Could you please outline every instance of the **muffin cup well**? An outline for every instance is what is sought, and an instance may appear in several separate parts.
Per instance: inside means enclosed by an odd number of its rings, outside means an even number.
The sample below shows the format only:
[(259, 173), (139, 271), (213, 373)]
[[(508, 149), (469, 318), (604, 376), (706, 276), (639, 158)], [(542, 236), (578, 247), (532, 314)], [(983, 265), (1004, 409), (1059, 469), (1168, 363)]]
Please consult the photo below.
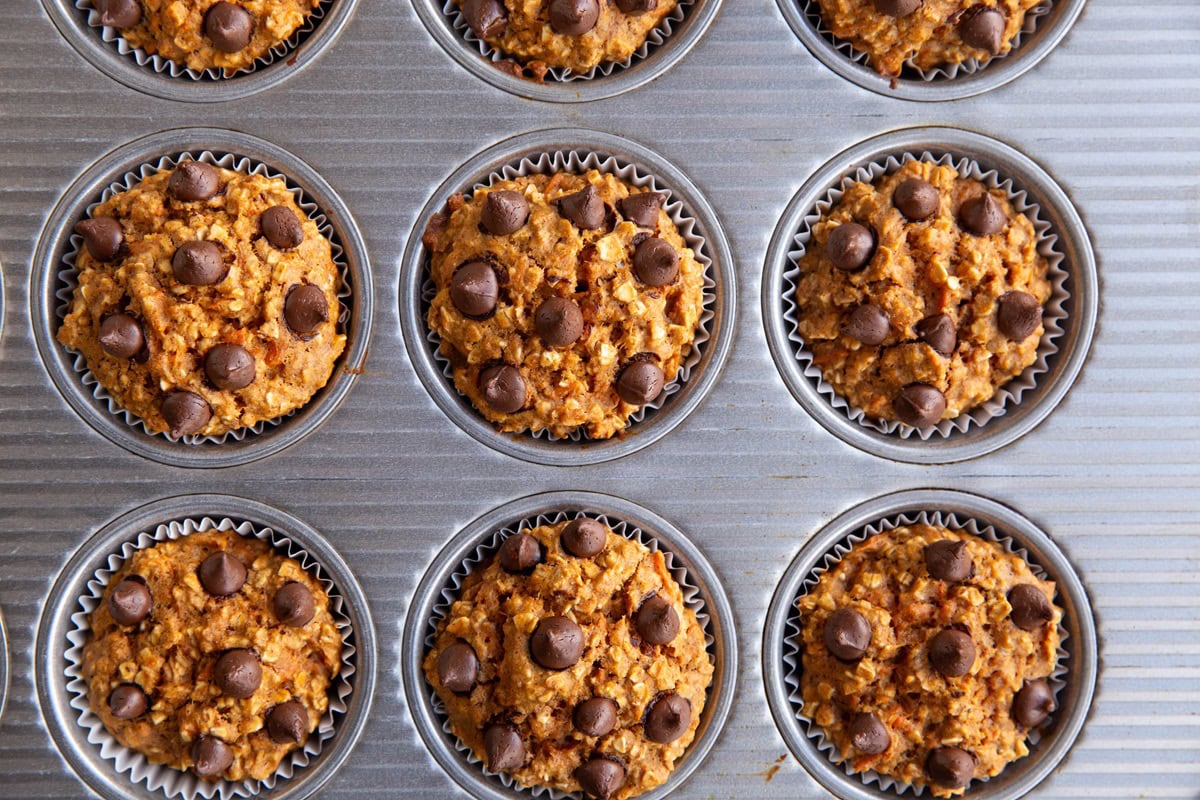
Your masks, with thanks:
[[(946, 463), (977, 457), (1010, 443), (1040, 423), (1066, 393), (1085, 361), (1097, 314), (1096, 264), (1085, 228), (1066, 195), (1035, 163), (1000, 142), (966, 131), (944, 128), (917, 128), (886, 134), (867, 141), (834, 158), (809, 179), (793, 199), (775, 231), (768, 254), (762, 290), (762, 303), (768, 343), (783, 379), (797, 400), (826, 428), (850, 444), (879, 456), (916, 463)], [(1034, 363), (1001, 387), (988, 401), (928, 428), (918, 429), (899, 422), (873, 419), (841, 397), (824, 378), (797, 330), (796, 284), (800, 276), (799, 261), (810, 238), (812, 226), (839, 201), (846, 186), (855, 180), (869, 182), (896, 170), (909, 159), (952, 165), (963, 175), (1004, 191), (1016, 209), (1031, 218), (1038, 238), (1038, 251), (1048, 260), (1052, 293), (1043, 311), (1044, 330)]]
[(8, 643), (6, 624), (2, 613), (0, 613), (0, 719), (2, 719), (6, 703), (10, 677)]
[(1096, 630), (1087, 593), (1069, 561), (1045, 533), (1023, 516), (991, 500), (960, 492), (941, 490), (917, 490), (880, 497), (841, 514), (809, 541), (788, 567), (771, 601), (763, 635), (764, 676), (769, 704), (776, 723), (794, 757), (830, 792), (846, 800), (895, 797), (910, 791), (920, 797), (925, 791), (871, 771), (852, 774), (848, 763), (837, 763), (838, 751), (804, 715), (799, 675), (802, 671), (797, 600), (815, 586), (817, 579), (855, 546), (876, 533), (904, 525), (924, 523), (958, 529), (996, 543), (1026, 561), (1037, 575), (1056, 582), (1056, 603), (1063, 611), (1058, 663), (1050, 679), (1058, 707), (1049, 726), (1030, 735), (1030, 755), (1011, 763), (996, 777), (973, 781), (964, 796), (973, 800), (1014, 800), (1030, 791), (1057, 767), (1072, 745), (1089, 712), (1098, 670)]
[[(228, 798), (239, 797), (303, 798), (313, 796), (347, 757), (365, 726), (375, 682), (375, 634), (366, 600), (349, 568), (314, 529), (278, 510), (240, 498), (215, 495), (191, 495), (158, 501), (121, 516), (97, 532), (73, 555), (51, 589), (38, 626), (35, 666), (38, 698), (47, 727), (65, 760), (94, 792), (106, 798)], [(297, 560), (327, 588), (334, 620), (343, 637), (343, 666), (330, 692), (330, 707), (304, 748), (292, 752), (272, 777), (263, 781), (204, 781), (187, 772), (149, 763), (144, 756), (117, 743), (89, 707), (80, 667), (81, 650), (88, 637), (88, 617), (99, 602), (109, 579), (136, 550), (212, 528), (267, 541), (281, 554)]]
[[(219, 467), (245, 463), (277, 452), (319, 426), (334, 410), (349, 390), (365, 358), (370, 326), (372, 288), (365, 247), (349, 212), (330, 186), (303, 161), (273, 145), (246, 135), (223, 130), (198, 128), (169, 131), (137, 140), (103, 157), (74, 182), (50, 216), (40, 236), (35, 254), (31, 300), (35, 338), (45, 364), (60, 393), (88, 424), (114, 442), (139, 455), (176, 466)], [(317, 391), (307, 404), (285, 416), (217, 436), (187, 436), (175, 441), (166, 434), (149, 432), (140, 418), (119, 406), (87, 368), (86, 358), (59, 345), (55, 337), (75, 285), (74, 259), (83, 239), (72, 231), (75, 222), (86, 217), (95, 206), (160, 169), (172, 167), (187, 156), (225, 168), (284, 179), (300, 205), (331, 243), (333, 259), (340, 273), (338, 330), (347, 335), (347, 345), (326, 385)]]
[(582, 517), (596, 518), (616, 533), (664, 554), (664, 561), (683, 591), (684, 602), (697, 614), (715, 668), (705, 707), (694, 740), (664, 784), (638, 797), (648, 800), (660, 800), (677, 791), (700, 764), (720, 734), (731, 708), (736, 682), (737, 647), (731, 608), (714, 571), (699, 551), (670, 522), (626, 500), (591, 492), (565, 491), (529, 496), (495, 509), (460, 531), (439, 554), (422, 578), (404, 622), (401, 664), (403, 687), (411, 713), (424, 744), (450, 777), (472, 796), (486, 800), (537, 797), (562, 798), (575, 797), (547, 787), (522, 788), (505, 773), (491, 773), (452, 732), (441, 701), (425, 679), (422, 663), (436, 636), (437, 625), (460, 593), (462, 581), (471, 571), (493, 555), (507, 536), (542, 525)]
[[(405, 250), (401, 281), (401, 322), (409, 354), (427, 391), (454, 422), (479, 441), (505, 453), (532, 462), (553, 465), (593, 464), (618, 458), (645, 447), (671, 430), (698, 406), (715, 381), (731, 346), (736, 303), (732, 259), (720, 222), (695, 186), (672, 165), (647, 149), (619, 137), (585, 130), (547, 130), (515, 137), (477, 155), (440, 186), (419, 216)], [(436, 291), (428, 271), (428, 254), (420, 239), (428, 222), (455, 192), (471, 193), (494, 182), (537, 173), (567, 172), (580, 173), (592, 168), (612, 174), (632, 185), (650, 188), (667, 196), (663, 206), (704, 269), (703, 306), (695, 339), (674, 380), (668, 383), (659, 397), (630, 416), (628, 428), (610, 439), (590, 440), (579, 431), (566, 438), (553, 437), (549, 432), (500, 434), (453, 385), (453, 366), (439, 351), (440, 337), (425, 324), (429, 304)]]
[(815, 57), (842, 77), (864, 88), (882, 95), (916, 101), (940, 101), (966, 98), (997, 88), (1014, 80), (1037, 65), (1067, 34), (1082, 10), (1086, 0), (1045, 0), (1027, 12), (1023, 27), (1014, 39), (1009, 53), (983, 62), (973, 59), (954, 65), (945, 65), (922, 71), (908, 61), (899, 77), (881, 76), (868, 62), (868, 54), (856, 49), (851, 42), (834, 36), (825, 25), (817, 0), (777, 0), (781, 12), (795, 34)]

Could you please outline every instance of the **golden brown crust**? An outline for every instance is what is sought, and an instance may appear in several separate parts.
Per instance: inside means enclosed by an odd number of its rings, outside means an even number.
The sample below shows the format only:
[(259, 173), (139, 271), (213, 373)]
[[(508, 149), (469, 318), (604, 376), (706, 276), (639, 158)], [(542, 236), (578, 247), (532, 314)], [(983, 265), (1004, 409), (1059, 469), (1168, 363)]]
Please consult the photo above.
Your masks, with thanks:
[[(1002, 191), (989, 192), (1002, 206), (1009, 222), (1000, 233), (979, 237), (964, 231), (956, 219), (962, 203), (986, 190), (978, 181), (962, 178), (952, 167), (911, 160), (894, 173), (881, 178), (874, 184), (853, 182), (833, 209), (814, 225), (812, 237), (801, 260), (796, 300), (798, 308), (797, 328), (825, 378), (841, 396), (873, 418), (897, 419), (892, 403), (904, 386), (921, 382), (938, 388), (947, 400), (942, 419), (950, 419), (987, 401), (1002, 386), (1034, 362), (1043, 327), (1017, 342), (1007, 337), (997, 328), (997, 299), (1010, 289), (1028, 292), (1044, 305), (1051, 293), (1046, 259), (1037, 251), (1038, 237), (1029, 218), (1017, 212)], [(878, 247), (866, 269), (846, 273), (834, 267), (827, 252), (828, 237), (837, 226), (853, 220), (874, 230)], [(928, 181), (940, 191), (940, 208), (929, 220), (909, 222), (892, 204), (892, 193), (901, 182), (914, 176)], [(866, 302), (882, 307), (891, 321), (888, 336), (879, 346), (868, 346), (841, 331), (849, 311)], [(948, 314), (957, 328), (957, 349), (948, 358), (917, 337), (914, 328), (924, 317)]]
[[(144, 754), (150, 761), (182, 770), (192, 767), (191, 744), (204, 734), (225, 740), (235, 757), (224, 777), (230, 780), (263, 779), (273, 774), (285, 756), (299, 745), (274, 743), (264, 728), (264, 717), (275, 705), (298, 699), (308, 711), (308, 733), (312, 734), (328, 707), (328, 689), (340, 668), (341, 638), (329, 610), (329, 598), (321, 585), (294, 560), (277, 554), (268, 543), (229, 531), (209, 530), (137, 550), (111, 578), (99, 605), (90, 617), (91, 635), (83, 650), (82, 666), (90, 707), (119, 743)], [(213, 667), (223, 651), (230, 648), (252, 648), (262, 666), (262, 683), (249, 699), (237, 699), (223, 694), (213, 681)], [(214, 597), (202, 588), (196, 570), (208, 555), (222, 550), (238, 558), (249, 570), (245, 585), (231, 597)], [(129, 575), (143, 578), (153, 600), (149, 617), (132, 628), (115, 624), (107, 602), (113, 588)], [(271, 609), (275, 591), (290, 581), (298, 581), (312, 592), (316, 610), (314, 618), (301, 628), (278, 624)], [(114, 718), (107, 702), (112, 690), (124, 683), (136, 683), (150, 698), (150, 709), (135, 721)]]
[[(423, 664), (426, 678), (444, 702), (455, 735), (481, 759), (485, 757), (481, 733), (487, 724), (502, 719), (518, 728), (529, 756), (511, 775), (522, 786), (549, 786), (568, 793), (581, 790), (573, 770), (595, 753), (618, 758), (626, 769), (625, 786), (612, 797), (623, 800), (662, 784), (693, 739), (702, 714), (714, 670), (697, 617), (683, 602), (681, 588), (665, 567), (662, 555), (608, 530), (605, 550), (593, 558), (575, 558), (560, 547), (559, 535), (566, 522), (528, 530), (541, 544), (546, 559), (529, 575), (508, 574), (495, 559), (470, 573), (445, 619), (439, 623), (437, 637)], [(586, 648), (576, 665), (559, 672), (542, 668), (530, 657), (529, 636), (542, 618), (558, 614), (569, 616), (584, 630)], [(642, 728), (646, 709), (660, 692), (674, 691), (691, 703), (691, 722), (685, 734), (664, 745), (647, 740)], [(479, 680), (470, 695), (456, 695), (440, 686), (437, 664), (442, 649), (463, 640), (475, 650), (480, 664)], [(667, 645), (640, 644), (632, 617), (643, 601), (656, 593), (670, 602), (680, 619), (679, 634)], [(616, 729), (603, 737), (586, 736), (571, 724), (575, 706), (595, 695), (615, 700), (619, 709)]]
[[(815, 588), (798, 600), (802, 629), (804, 716), (819, 725), (856, 772), (872, 770), (912, 785), (929, 784), (923, 767), (930, 749), (952, 745), (975, 755), (976, 777), (995, 776), (1009, 763), (1028, 754), (1025, 731), (1011, 717), (1012, 698), (1026, 680), (1048, 677), (1056, 666), (1061, 610), (1053, 606), (1053, 620), (1034, 631), (1020, 630), (1009, 617), (1008, 591), (1017, 584), (1033, 584), (1053, 601), (1055, 584), (1037, 578), (1023, 559), (1004, 551), (999, 545), (964, 532), (914, 524), (878, 534), (857, 545), (831, 569), (821, 575)], [(859, 662), (847, 663), (834, 658), (823, 643), (824, 624), (834, 610), (847, 607), (863, 614), (872, 625), (871, 645)], [(968, 674), (948, 679), (930, 666), (927, 649), (929, 639), (953, 624), (968, 632), (978, 654)], [(931, 578), (924, 562), (925, 545), (942, 540), (964, 541), (974, 565), (974, 576), (959, 584)], [(848, 730), (859, 713), (873, 713), (890, 731), (890, 747), (877, 756), (855, 750)], [(946, 797), (962, 792), (930, 785), (935, 796)]]

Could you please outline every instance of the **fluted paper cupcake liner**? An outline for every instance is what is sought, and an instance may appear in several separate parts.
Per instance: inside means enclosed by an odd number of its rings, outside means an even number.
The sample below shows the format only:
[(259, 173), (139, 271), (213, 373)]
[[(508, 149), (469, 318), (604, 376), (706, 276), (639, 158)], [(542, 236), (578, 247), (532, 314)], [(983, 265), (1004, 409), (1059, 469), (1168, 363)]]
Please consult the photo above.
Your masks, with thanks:
[[(683, 566), (675, 566), (672, 551), (660, 545), (659, 540), (632, 523), (603, 514), (558, 511), (527, 518), (498, 530), (484, 540), (474, 551), (447, 579), (440, 593), (440, 601), (434, 605), (423, 642), (425, 652), (432, 650), (435, 644), (438, 626), (449, 612), (452, 605), (461, 595), (463, 581), (474, 571), (495, 555), (506, 538), (537, 527), (585, 517), (599, 521), (617, 534), (645, 546), (652, 552), (662, 551), (665, 565), (681, 589), (684, 604), (694, 612), (703, 632), (707, 651), (712, 659), (715, 639), (711, 630), (710, 617), (691, 575)], [(527, 790), (533, 797), (547, 797), (552, 800), (583, 797), (577, 793), (568, 793), (546, 786), (522, 787), (507, 772), (493, 773), (453, 732), (444, 704), (432, 686), (425, 681), (428, 700), (445, 733), (454, 741), (455, 749), (471, 764), (477, 767), (486, 775), (497, 780), (506, 788), (516, 791)], [(711, 701), (712, 690), (710, 686), (709, 697)]]
[[(925, 441), (936, 435), (945, 438), (986, 424), (1020, 402), (1022, 395), (1036, 386), (1038, 377), (1049, 370), (1048, 361), (1059, 349), (1055, 341), (1064, 333), (1062, 324), (1067, 317), (1065, 304), (1070, 295), (1064, 286), (1070, 275), (1063, 266), (1064, 256), (1057, 247), (1058, 235), (1040, 213), (1040, 206), (1022, 189), (993, 169), (986, 169), (972, 158), (946, 153), (939, 157), (924, 151), (918, 154), (889, 155), (867, 163), (829, 189), (803, 217), (788, 252), (789, 265), (782, 275), (782, 308), (790, 347), (806, 379), (812, 382), (833, 407), (857, 424), (884, 434), (895, 434), (905, 439), (916, 436)], [(855, 182), (872, 183), (913, 160), (954, 167), (960, 177), (979, 181), (989, 188), (1003, 191), (1016, 210), (1030, 219), (1037, 237), (1037, 251), (1047, 260), (1051, 295), (1044, 306), (1042, 320), (1044, 330), (1037, 348), (1035, 361), (1018, 375), (999, 387), (988, 400), (934, 426), (919, 429), (897, 421), (871, 418), (859, 407), (853, 406), (826, 381), (798, 329), (797, 285), (801, 275), (800, 262), (811, 239), (813, 227), (839, 202), (848, 186)]]
[[(172, 169), (184, 160), (195, 160), (244, 174), (254, 174), (285, 181), (300, 208), (317, 226), (320, 232), (330, 244), (332, 260), (339, 273), (337, 331), (342, 334), (347, 333), (350, 319), (350, 298), (354, 289), (342, 246), (325, 212), (284, 174), (250, 158), (231, 154), (220, 155), (204, 150), (166, 155), (127, 171), (104, 190), (99, 199), (86, 206), (87, 217), (91, 216), (96, 207), (161, 170)], [(277, 426), (301, 409), (296, 409), (282, 416), (214, 436), (194, 434), (175, 439), (166, 432), (151, 432), (140, 417), (120, 405), (90, 370), (83, 353), (75, 353), (72, 367), (85, 388), (89, 389), (94, 397), (106, 405), (110, 413), (141, 433), (191, 445), (211, 443), (219, 444), (231, 439), (240, 441), (253, 434), (260, 434), (269, 426)], [(54, 311), (58, 326), (64, 320), (78, 284), (77, 280), (76, 257), (83, 244), (82, 236), (72, 233), (62, 266), (57, 275), (59, 287), (54, 294), (58, 304)]]
[[(354, 690), (351, 678), (356, 674), (356, 648), (352, 642), (354, 631), (337, 586), (327, 576), (322, 566), (299, 544), (282, 532), (245, 521), (238, 522), (226, 517), (215, 521), (208, 516), (197, 516), (160, 524), (151, 531), (143, 531), (108, 556), (107, 567), (96, 571), (87, 584), (87, 593), (77, 599), (78, 610), (71, 615), (72, 630), (66, 635), (71, 646), (65, 651), (67, 688), (71, 695), (70, 706), (78, 713), (78, 724), (88, 731), (88, 741), (98, 748), (101, 758), (111, 761), (116, 771), (152, 791), (162, 791), (166, 796), (192, 800), (199, 798), (220, 798), (252, 797), (264, 790), (269, 790), (309, 765), (336, 734), (338, 719), (345, 715), (349, 698)], [(341, 667), (330, 688), (328, 708), (319, 723), (315, 734), (308, 737), (304, 746), (293, 751), (284, 758), (274, 775), (261, 781), (250, 779), (238, 782), (225, 780), (207, 781), (187, 772), (162, 764), (151, 763), (144, 755), (119, 743), (89, 706), (87, 684), (82, 672), (82, 650), (91, 636), (89, 618), (102, 601), (104, 591), (111, 578), (136, 551), (170, 540), (209, 530), (232, 531), (241, 536), (266, 541), (280, 554), (299, 562), (304, 570), (318, 579), (329, 596), (331, 613), (342, 638)]]
[[(658, 397), (640, 408), (627, 418), (627, 430), (662, 408), (687, 382), (704, 354), (705, 346), (710, 340), (717, 286), (713, 262), (707, 251), (706, 239), (700, 235), (697, 220), (689, 214), (683, 203), (674, 198), (669, 187), (662, 185), (656, 177), (639, 166), (611, 155), (602, 156), (590, 151), (558, 150), (539, 154), (536, 158), (526, 157), (495, 170), (486, 181), (469, 188), (471, 193), (500, 181), (536, 174), (551, 174), (557, 172), (580, 174), (592, 169), (613, 175), (628, 184), (640, 188), (647, 188), (664, 196), (663, 208), (678, 229), (687, 247), (693, 250), (697, 262), (703, 267), (702, 308), (691, 347), (682, 359), (675, 377), (667, 383)], [(441, 353), (441, 337), (426, 325), (426, 338), (434, 358), (453, 391), (460, 396), (465, 396), (455, 387), (453, 364)], [(577, 430), (565, 437), (554, 436), (547, 428), (536, 432), (526, 431), (521, 435), (553, 441), (592, 441), (582, 430)], [(421, 290), (421, 315), (426, 320), (429, 306), (438, 291), (427, 268)]]
[[(825, 737), (823, 728), (805, 715), (801, 682), (803, 670), (801, 640), (802, 626), (797, 601), (816, 586), (821, 575), (833, 567), (853, 549), (874, 535), (904, 526), (925, 525), (963, 532), (998, 545), (1007, 553), (1017, 556), (1028, 564), (1035, 576), (1044, 581), (1048, 577), (1044, 569), (1030, 559), (1028, 551), (1010, 537), (996, 530), (992, 525), (982, 524), (966, 514), (937, 511), (924, 511), (893, 514), (866, 525), (835, 544), (801, 584), (801, 590), (792, 600), (786, 621), (783, 649), (783, 680), (788, 692), (788, 701), (796, 718), (805, 729), (805, 734), (833, 764), (842, 768), (846, 774), (868, 784), (875, 784), (883, 791), (893, 791), (900, 795), (910, 791), (920, 797), (927, 787), (908, 784), (871, 770), (854, 772), (849, 761), (843, 759), (836, 745)], [(1056, 709), (1060, 710), (1059, 695), (1066, 686), (1069, 669), (1069, 653), (1063, 645), (1071, 635), (1060, 620), (1058, 631), (1060, 639), (1055, 666), (1047, 680), (1055, 700)], [(1041, 730), (1033, 727), (1026, 738), (1034, 747), (1041, 739)], [(972, 784), (987, 782), (989, 777), (973, 779)]]

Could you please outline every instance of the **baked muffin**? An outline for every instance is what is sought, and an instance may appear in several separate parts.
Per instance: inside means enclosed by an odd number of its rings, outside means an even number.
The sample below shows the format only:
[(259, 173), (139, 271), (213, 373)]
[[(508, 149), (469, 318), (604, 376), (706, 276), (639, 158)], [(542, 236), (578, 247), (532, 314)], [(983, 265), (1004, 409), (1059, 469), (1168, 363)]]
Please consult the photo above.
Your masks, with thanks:
[(328, 381), (347, 341), (337, 329), (339, 272), (332, 259), (330, 245), (281, 179), (237, 172), (187, 160), (175, 168), (161, 170), (99, 205), (76, 229), (85, 240), (76, 257), (77, 284), (57, 336), (61, 344), (84, 355), (89, 370), (122, 408), (140, 418), (148, 430), (176, 437), (195, 434), (215, 436), (279, 417), (305, 405)]
[(1036, 577), (1026, 562), (997, 544), (965, 532), (913, 524), (877, 534), (859, 544), (819, 578), (815, 588), (797, 600), (801, 623), (803, 716), (818, 726), (854, 772), (874, 771), (904, 784), (928, 787), (937, 798), (960, 794), (972, 779), (998, 775), (1007, 764), (1028, 754), (1029, 731), (1047, 723), (1056, 705), (1049, 678), (1056, 666), (1061, 610), (1054, 605), (1055, 584)]
[(697, 616), (683, 601), (681, 588), (666, 568), (662, 554), (616, 534), (595, 520), (579, 518), (514, 534), (505, 540), (497, 554), (466, 577), (459, 596), (438, 626), (435, 642), (423, 661), (426, 678), (442, 700), (455, 735), (493, 772), (507, 772), (519, 785), (548, 787), (606, 800), (633, 797), (662, 784), (695, 737), (714, 669)]
[(551, 0), (545, 3), (519, 0), (455, 0), (470, 28), (476, 36), (506, 55), (515, 58), (535, 76), (543, 76), (548, 68), (560, 68), (583, 74), (604, 62), (623, 62), (644, 44), (648, 36), (676, 6), (676, 0)]
[(629, 416), (657, 398), (692, 348), (703, 304), (703, 269), (664, 210), (661, 195), (630, 186), (614, 176), (593, 170), (583, 174), (541, 174), (500, 181), (466, 199), (457, 194), (431, 221), (423, 240), (430, 254), (430, 275), (436, 290), (426, 321), (441, 340), (441, 353), (452, 363), (455, 385), (501, 432), (548, 431), (561, 438), (580, 431), (595, 439), (607, 438), (626, 428)]
[(798, 330), (825, 380), (845, 399), (871, 417), (925, 428), (955, 417), (989, 400), (997, 390), (1034, 362), (1042, 333), (1042, 310), (1051, 293), (1046, 259), (1038, 252), (1038, 237), (1029, 218), (1015, 210), (1004, 193), (959, 175), (953, 167), (913, 160), (873, 183), (851, 183), (838, 203), (813, 226), (811, 239), (801, 260), (796, 297)]
[(342, 640), (331, 615), (327, 592), (297, 561), (279, 555), (268, 543), (229, 531), (208, 530), (137, 550), (111, 578), (99, 606), (89, 615), (90, 638), (83, 648), (82, 667), (90, 707), (120, 744), (144, 754), (150, 762), (192, 772), (203, 779), (262, 780), (275, 773), (284, 757), (312, 736), (329, 705), (328, 692), (339, 671)]
[(882, 75), (897, 77), (908, 63), (921, 70), (956, 64), (972, 59), (984, 62), (1011, 51), (1013, 41), (1024, 27), (1026, 14), (1038, 5), (1041, 0), (817, 0), (824, 23), (834, 36), (849, 41), (858, 50), (867, 54), (871, 65)]

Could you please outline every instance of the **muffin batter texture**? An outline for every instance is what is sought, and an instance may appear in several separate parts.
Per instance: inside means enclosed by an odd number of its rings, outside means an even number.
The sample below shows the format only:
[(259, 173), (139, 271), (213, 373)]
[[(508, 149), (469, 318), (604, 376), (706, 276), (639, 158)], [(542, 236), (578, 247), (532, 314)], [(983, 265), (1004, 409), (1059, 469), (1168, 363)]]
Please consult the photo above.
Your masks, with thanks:
[[(938, 798), (959, 794), (971, 779), (998, 775), (1008, 763), (1028, 755), (1028, 730), (1044, 723), (1054, 704), (1046, 680), (1056, 666), (1061, 610), (1053, 605), (1055, 585), (1034, 575), (1026, 562), (992, 542), (964, 532), (926, 525), (911, 525), (876, 534), (857, 546), (820, 577), (815, 587), (797, 601), (801, 622), (803, 716), (819, 726), (856, 773), (871, 770), (909, 785), (927, 785)], [(941, 769), (948, 753), (958, 759), (950, 776)], [(845, 620), (866, 619), (865, 636)]]

